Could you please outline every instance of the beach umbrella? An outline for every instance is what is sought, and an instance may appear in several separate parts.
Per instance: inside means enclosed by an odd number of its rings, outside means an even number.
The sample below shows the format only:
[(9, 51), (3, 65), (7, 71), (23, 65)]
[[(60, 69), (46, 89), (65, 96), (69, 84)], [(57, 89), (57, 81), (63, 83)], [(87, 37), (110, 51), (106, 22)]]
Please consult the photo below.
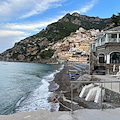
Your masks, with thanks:
[(70, 80), (74, 80), (75, 78), (76, 77), (71, 77)]
[(79, 73), (76, 73), (76, 75), (79, 75)]
[(68, 76), (70, 73), (67, 73)]

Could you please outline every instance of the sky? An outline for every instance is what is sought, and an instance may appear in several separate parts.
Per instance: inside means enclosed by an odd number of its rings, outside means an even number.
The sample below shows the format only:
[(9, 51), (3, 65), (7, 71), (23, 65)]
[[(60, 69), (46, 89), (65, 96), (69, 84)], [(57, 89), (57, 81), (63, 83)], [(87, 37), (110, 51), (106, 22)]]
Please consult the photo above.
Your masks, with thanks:
[(120, 13), (120, 0), (72, 0), (0, 0), (0, 53), (1, 53), (7, 49), (8, 49), (14, 46), (15, 42), (17, 42), (29, 36), (31, 36), (37, 33), (42, 30), (42, 29), (47, 27), (47, 25), (57, 21), (61, 18), (66, 14), (68, 13), (73, 14), (71, 13), (77, 12), (80, 14), (84, 15), (97, 17), (97, 16), (101, 18), (109, 18), (114, 14), (118, 15), (117, 14), (119, 11)]

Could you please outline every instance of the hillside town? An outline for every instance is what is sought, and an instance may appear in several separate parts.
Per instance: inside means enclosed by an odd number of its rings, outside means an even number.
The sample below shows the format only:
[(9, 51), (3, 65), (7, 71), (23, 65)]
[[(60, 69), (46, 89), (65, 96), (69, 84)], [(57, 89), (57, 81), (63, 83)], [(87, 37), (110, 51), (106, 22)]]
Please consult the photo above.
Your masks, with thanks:
[(63, 40), (56, 42), (58, 43), (52, 44), (50, 43), (48, 47), (47, 49), (46, 47), (46, 50), (50, 49), (54, 49), (55, 51), (53, 56), (51, 57), (53, 58), (57, 58), (57, 60), (61, 63), (66, 61), (71, 62), (76, 62), (87, 63), (89, 61), (90, 49), (90, 44), (95, 42), (95, 35), (100, 32), (99, 29), (94, 30), (96, 29), (85, 30), (84, 28), (80, 27), (78, 31), (77, 29), (76, 32), (72, 32), (70, 35), (70, 36), (65, 37)]

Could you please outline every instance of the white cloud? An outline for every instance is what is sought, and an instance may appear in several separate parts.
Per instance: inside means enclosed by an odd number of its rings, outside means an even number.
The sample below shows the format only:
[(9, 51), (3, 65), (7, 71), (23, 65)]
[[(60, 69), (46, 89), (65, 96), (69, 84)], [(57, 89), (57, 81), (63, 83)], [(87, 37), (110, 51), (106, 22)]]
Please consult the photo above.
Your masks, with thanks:
[(0, 53), (4, 51), (9, 48), (13, 47), (14, 43), (17, 42), (22, 39), (26, 38), (28, 35), (29, 34), (22, 31), (18, 31), (6, 30), (0, 30)]
[(1, 17), (0, 21), (9, 20), (7, 19), (16, 18), (14, 19), (20, 18), (24, 18), (29, 17), (36, 14), (39, 14), (47, 10), (48, 9), (55, 7), (57, 7), (61, 6), (61, 0), (2, 0), (4, 1), (0, 1), (0, 19)]
[(25, 31), (29, 33), (30, 32), (38, 32), (43, 28), (44, 28), (48, 25), (55, 22), (63, 16), (57, 16), (53, 18), (46, 18), (45, 20), (41, 21), (34, 21), (34, 23), (32, 22), (18, 23), (4, 23), (0, 24), (0, 30), (8, 30), (13, 31), (14, 30), (21, 31)]
[(0, 30), (0, 37), (2, 37), (15, 36), (26, 35), (26, 33), (21, 31), (17, 31), (5, 30)]
[(22, 23), (1, 23), (0, 26), (0, 36), (4, 36), (15, 35), (23, 35), (25, 34), (26, 36), (26, 33), (31, 34), (31, 33), (35, 33), (39, 32), (42, 28), (44, 28), (48, 25), (54, 22), (55, 22), (63, 16), (57, 16), (54, 18), (46, 18), (46, 20), (40, 21), (35, 21), (33, 22), (35, 23), (31, 22), (26, 23), (28, 22)]
[(20, 17), (21, 18), (26, 18), (36, 14), (39, 14), (47, 10), (48, 9), (50, 9), (52, 7), (57, 7), (61, 6), (60, 2), (59, 4), (53, 4), (53, 2), (61, 1), (59, 0), (46, 0), (44, 1), (43, 1), (37, 4), (34, 8), (34, 9), (31, 10), (25, 14)]
[[(2, 42), (3, 44), (4, 42), (9, 42), (6, 44), (11, 43), (13, 45), (16, 42), (22, 39), (23, 39), (30, 35), (29, 33), (26, 32), (23, 32), (23, 31), (15, 31), (15, 30), (0, 30), (0, 43)], [(1, 44), (0, 44), (1, 45)]]
[(29, 23), (24, 23), (26, 24), (22, 23), (8, 23), (4, 25), (1, 25), (1, 28), (6, 29), (16, 30), (29, 31), (36, 31), (34, 32), (40, 31), (41, 28), (45, 27), (49, 24), (53, 22), (55, 22), (55, 20), (51, 20), (53, 21), (43, 22)]
[(98, 0), (92, 0), (92, 1), (88, 3), (79, 10), (78, 10), (80, 14), (83, 13), (85, 13), (91, 9), (95, 6), (96, 3), (97, 5)]
[(85, 4), (79, 9), (72, 11), (61, 11), (61, 13), (67, 14), (68, 13), (72, 13), (76, 12), (81, 14), (84, 13), (85, 13), (90, 10), (97, 4), (99, 0), (93, 0), (91, 1), (86, 4)]
[(57, 16), (54, 18), (45, 18), (47, 19), (43, 21), (45, 22), (41, 21), (37, 22), (39, 21), (37, 21), (33, 23), (34, 22), (29, 23), (31, 22), (27, 23), (28, 22), (24, 23), (4, 23), (0, 24), (0, 47), (1, 45), (0, 50), (0, 52), (2, 52), (7, 49), (13, 46), (15, 42), (17, 42), (27, 37), (37, 33), (43, 28), (44, 28), (49, 24), (55, 22), (60, 18), (63, 16)]

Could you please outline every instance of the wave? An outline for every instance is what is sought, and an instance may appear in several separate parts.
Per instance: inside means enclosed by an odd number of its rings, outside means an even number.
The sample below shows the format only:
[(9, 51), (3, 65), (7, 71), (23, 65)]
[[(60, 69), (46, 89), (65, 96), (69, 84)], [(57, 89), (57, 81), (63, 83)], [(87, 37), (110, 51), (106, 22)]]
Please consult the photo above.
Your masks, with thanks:
[(52, 82), (55, 76), (55, 74), (59, 73), (64, 67), (64, 65), (62, 65), (59, 69), (54, 71), (54, 72), (49, 75), (44, 77), (45, 80), (46, 78), (46, 81), (50, 82), (51, 80)]
[[(63, 69), (64, 65), (63, 65), (57, 70), (56, 70), (52, 73), (47, 76), (43, 77), (42, 81), (41, 82), (42, 84), (40, 85), (32, 92), (27, 96), (25, 98), (25, 96), (23, 97), (17, 102), (15, 112), (25, 112), (34, 111), (38, 109), (42, 109), (51, 110), (52, 103), (50, 102), (48, 102), (48, 98), (52, 95), (52, 92), (49, 92), (49, 88), (50, 82), (54, 80), (54, 75), (61, 71)], [(59, 103), (55, 103), (54, 106), (54, 111), (58, 111), (59, 109)], [(59, 88), (59, 86), (56, 82), (53, 87)]]
[(17, 105), (18, 107), (22, 101), (28, 96), (30, 92), (27, 93), (23, 96), (17, 100), (15, 101), (11, 104), (4, 108), (4, 109), (0, 114), (2, 115), (6, 115), (10, 114), (15, 113), (15, 109)]

